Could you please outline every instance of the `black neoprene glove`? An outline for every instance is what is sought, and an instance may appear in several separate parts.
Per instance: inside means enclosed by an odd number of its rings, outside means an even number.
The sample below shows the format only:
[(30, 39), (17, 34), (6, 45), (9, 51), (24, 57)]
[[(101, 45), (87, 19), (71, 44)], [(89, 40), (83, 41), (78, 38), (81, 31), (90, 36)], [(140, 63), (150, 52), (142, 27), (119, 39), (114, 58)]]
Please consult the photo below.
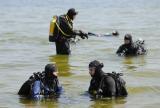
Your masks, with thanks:
[(88, 40), (88, 34), (83, 32), (84, 31), (79, 30), (79, 36), (83, 39), (87, 38)]

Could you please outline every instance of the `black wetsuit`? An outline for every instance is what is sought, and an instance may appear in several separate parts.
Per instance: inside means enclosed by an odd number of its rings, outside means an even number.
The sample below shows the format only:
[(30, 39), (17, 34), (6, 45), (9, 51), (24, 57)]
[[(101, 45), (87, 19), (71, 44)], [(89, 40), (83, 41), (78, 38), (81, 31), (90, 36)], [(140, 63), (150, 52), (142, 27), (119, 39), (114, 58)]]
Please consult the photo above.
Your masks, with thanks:
[(116, 53), (121, 56), (123, 55), (126, 56), (137, 55), (138, 47), (137, 47), (132, 43), (130, 44), (124, 44), (119, 47)]
[(117, 82), (119, 79), (117, 79), (117, 81), (112, 77), (112, 76), (108, 74), (108, 75), (102, 71), (98, 72), (96, 72), (96, 74), (92, 77), (89, 88), (88, 90), (91, 95), (96, 96), (96, 95), (99, 96), (107, 97), (120, 96), (127, 96), (127, 89), (126, 91), (125, 86), (122, 91), (120, 86), (124, 86), (125, 85), (125, 83), (123, 79), (120, 79), (121, 81), (120, 80), (121, 84), (124, 83), (122, 84), (124, 85), (119, 85), (120, 83), (118, 82)]
[[(74, 38), (76, 34), (77, 36), (78, 34), (78, 32), (73, 30), (73, 24), (71, 19), (66, 15), (62, 15), (60, 16), (59, 17), (59, 26), (64, 33), (63, 33), (59, 30), (58, 34), (58, 38), (55, 43), (56, 47), (56, 50), (57, 54), (67, 54), (67, 55), (71, 53), (70, 46), (70, 42), (69, 44), (70, 38)], [(65, 35), (66, 33), (67, 35), (67, 36)]]
[[(98, 74), (96, 71), (96, 75), (93, 76), (90, 83), (89, 90), (88, 90), (90, 94), (95, 95), (99, 94), (98, 93), (98, 92), (102, 78), (104, 77), (104, 72), (100, 71), (102, 72), (98, 72)], [(105, 78), (104, 82), (106, 87), (107, 85), (107, 88), (105, 92), (105, 95), (103, 92), (103, 96), (112, 97), (110, 96), (115, 96), (116, 94), (116, 88), (114, 79), (111, 77), (106, 77), (108, 78)]]
[(49, 96), (54, 94), (55, 95), (59, 95), (61, 93), (62, 89), (62, 87), (60, 85), (57, 77), (50, 78), (45, 76), (45, 72), (39, 73), (41, 72), (38, 72), (33, 75), (23, 84), (18, 93), (20, 95), (22, 95), (30, 98), (30, 97), (34, 99), (40, 99), (40, 95)]

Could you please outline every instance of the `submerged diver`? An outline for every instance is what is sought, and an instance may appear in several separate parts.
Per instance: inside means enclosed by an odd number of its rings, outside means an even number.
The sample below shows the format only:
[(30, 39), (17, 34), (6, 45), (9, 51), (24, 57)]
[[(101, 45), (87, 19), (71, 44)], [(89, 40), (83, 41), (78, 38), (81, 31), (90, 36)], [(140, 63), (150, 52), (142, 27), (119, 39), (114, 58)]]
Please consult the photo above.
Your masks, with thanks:
[[(88, 38), (88, 35), (80, 30), (73, 30), (73, 20), (77, 17), (75, 16), (79, 13), (77, 12), (76, 12), (74, 8), (72, 8), (68, 10), (67, 14), (63, 15), (57, 17), (56, 27), (55, 28), (54, 33), (50, 33), (49, 37), (52, 37), (50, 38), (54, 37), (57, 38), (53, 40), (55, 41), (53, 41), (49, 38), (50, 40), (50, 42), (55, 42), (56, 48), (57, 55), (58, 54), (62, 54), (69, 55), (71, 53), (70, 46), (70, 40), (71, 38), (75, 38), (76, 36), (77, 35), (81, 37), (83, 39)], [(50, 36), (53, 35), (55, 36)]]
[(122, 75), (119, 73), (114, 73), (116, 72), (108, 73), (104, 73), (102, 69), (103, 67), (103, 63), (98, 62), (100, 61), (95, 60), (89, 63), (89, 72), (92, 78), (90, 82), (90, 85), (88, 91), (93, 97), (113, 97), (124, 96), (124, 97), (128, 95), (127, 91), (125, 87), (125, 82), (120, 76)]
[(20, 95), (35, 99), (35, 100), (39, 100), (42, 95), (45, 97), (59, 96), (62, 90), (62, 88), (59, 83), (57, 75), (58, 75), (58, 70), (55, 64), (48, 64), (45, 66), (45, 70), (43, 72), (39, 72), (35, 73), (23, 84), (18, 93)]
[(146, 49), (144, 47), (144, 40), (142, 40), (140, 39), (135, 42), (133, 42), (132, 37), (130, 34), (126, 34), (124, 37), (124, 44), (121, 45), (118, 49), (116, 53), (120, 56), (126, 56), (141, 55), (146, 54)]

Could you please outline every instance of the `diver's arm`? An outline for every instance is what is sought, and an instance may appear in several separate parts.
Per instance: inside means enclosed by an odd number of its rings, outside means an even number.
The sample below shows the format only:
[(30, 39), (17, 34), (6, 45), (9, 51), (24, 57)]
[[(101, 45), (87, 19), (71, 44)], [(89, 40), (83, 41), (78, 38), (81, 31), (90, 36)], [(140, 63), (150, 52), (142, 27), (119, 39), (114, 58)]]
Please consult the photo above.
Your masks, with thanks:
[[(88, 38), (88, 35), (80, 30), (74, 30), (73, 28), (73, 24), (68, 22), (64, 17), (61, 17), (60, 20), (60, 26), (63, 32), (64, 32), (68, 35), (64, 35), (66, 39), (67, 38), (74, 38), (78, 35), (79, 36), (83, 39)], [(63, 33), (62, 32), (62, 34), (63, 34)]]
[(122, 53), (123, 49), (122, 45), (121, 45), (116, 52), (116, 54), (120, 55)]
[(59, 81), (60, 80), (56, 79), (56, 86), (55, 90), (56, 94), (61, 94), (63, 92), (63, 88), (62, 87), (59, 83)]

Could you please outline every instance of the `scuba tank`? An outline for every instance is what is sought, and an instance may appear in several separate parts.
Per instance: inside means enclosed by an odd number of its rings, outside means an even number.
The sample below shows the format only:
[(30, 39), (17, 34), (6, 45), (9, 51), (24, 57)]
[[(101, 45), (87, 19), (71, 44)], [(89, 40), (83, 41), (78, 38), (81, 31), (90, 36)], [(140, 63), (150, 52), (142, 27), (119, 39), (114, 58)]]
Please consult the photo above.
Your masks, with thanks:
[(133, 44), (138, 48), (137, 53), (138, 55), (142, 55), (147, 53), (147, 51), (145, 47), (145, 40), (144, 40), (140, 38)]
[(57, 24), (58, 22), (59, 24), (59, 20), (58, 16), (53, 16), (52, 20), (50, 22), (49, 37), (49, 42), (55, 42), (57, 38), (58, 34), (58, 30), (56, 26)]

